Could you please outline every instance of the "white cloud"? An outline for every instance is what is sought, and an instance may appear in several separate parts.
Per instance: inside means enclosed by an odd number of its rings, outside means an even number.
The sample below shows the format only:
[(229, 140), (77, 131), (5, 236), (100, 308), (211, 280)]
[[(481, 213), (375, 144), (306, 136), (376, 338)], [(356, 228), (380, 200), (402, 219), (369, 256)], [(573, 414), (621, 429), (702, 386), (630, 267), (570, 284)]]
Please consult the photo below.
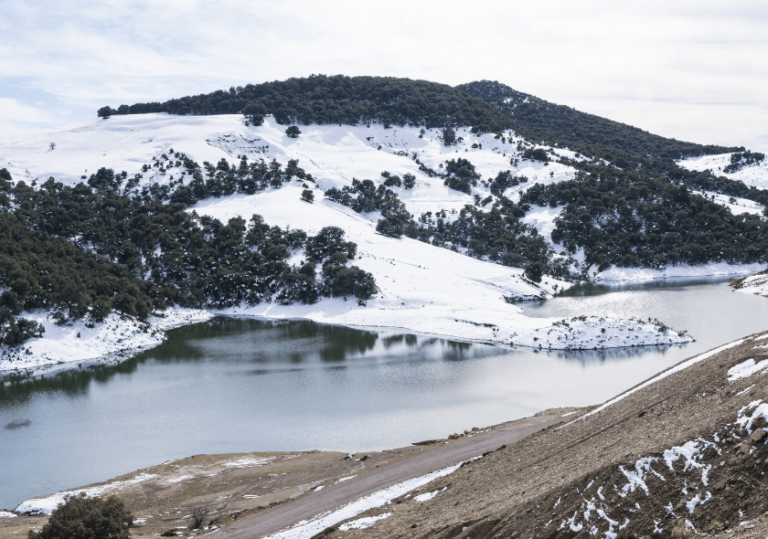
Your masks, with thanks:
[(20, 78), (90, 119), (99, 105), (165, 99), (239, 85), (314, 73), (405, 76), (455, 84), (488, 77), (546, 99), (624, 121), (661, 134), (703, 142), (754, 145), (766, 133), (759, 119), (768, 112), (768, 97), (762, 90), (768, 83), (768, 7), (762, 2), (651, 1), (640, 4), (623, 4), (605, 0), (576, 3), (563, 0), (536, 2), (507, 1), (451, 2), (391, 0), (385, 3), (316, 0), (262, 1), (77, 1), (69, 2), (4, 0), (0, 21), (0, 84), (7, 85)]
[(3, 120), (3, 123), (16, 124), (36, 124), (45, 120), (45, 116), (36, 108), (22, 103), (15, 99), (9, 98), (0, 98), (0, 116)]

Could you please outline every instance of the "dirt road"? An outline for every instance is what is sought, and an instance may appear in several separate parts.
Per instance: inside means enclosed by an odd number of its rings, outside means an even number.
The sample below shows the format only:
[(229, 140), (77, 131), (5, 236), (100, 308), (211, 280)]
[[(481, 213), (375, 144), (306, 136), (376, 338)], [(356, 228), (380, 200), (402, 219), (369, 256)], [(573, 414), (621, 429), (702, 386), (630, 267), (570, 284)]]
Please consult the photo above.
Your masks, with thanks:
[(496, 449), (503, 445), (509, 445), (540, 430), (563, 421), (562, 416), (541, 416), (526, 418), (497, 426), (489, 432), (446, 443), (435, 444), (417, 454), (356, 476), (354, 479), (338, 483), (317, 492), (313, 492), (249, 519), (238, 522), (210, 534), (209, 537), (217, 536), (223, 539), (253, 539), (271, 534), (294, 524), (399, 483), (446, 467)]

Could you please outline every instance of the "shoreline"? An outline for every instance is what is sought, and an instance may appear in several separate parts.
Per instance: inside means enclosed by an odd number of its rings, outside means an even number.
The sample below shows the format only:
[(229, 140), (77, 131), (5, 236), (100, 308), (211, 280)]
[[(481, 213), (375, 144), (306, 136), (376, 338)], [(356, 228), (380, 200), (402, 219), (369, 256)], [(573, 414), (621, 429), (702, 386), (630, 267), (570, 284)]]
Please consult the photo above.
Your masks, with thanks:
[[(101, 353), (90, 351), (87, 347), (74, 357), (68, 358), (53, 356), (52, 349), (66, 339), (65, 346), (80, 346), (82, 342), (75, 342), (74, 334), (85, 330), (85, 322), (79, 321), (62, 328), (54, 327), (54, 331), (68, 330), (70, 335), (58, 340), (51, 338), (32, 339), (16, 349), (5, 349), (0, 357), (0, 381), (15, 378), (46, 376), (75, 368), (119, 363), (162, 344), (166, 339), (165, 332), (180, 327), (204, 322), (216, 317), (270, 321), (306, 321), (370, 331), (393, 330), (469, 343), (487, 344), (511, 349), (521, 346), (533, 349), (570, 351), (580, 351), (684, 344), (694, 339), (655, 341), (625, 344), (617, 342), (599, 345), (585, 345), (586, 337), (577, 333), (572, 345), (564, 345), (555, 338), (539, 343), (536, 332), (567, 319), (538, 317), (523, 315), (508, 329), (523, 326), (520, 331), (514, 331), (506, 338), (498, 338), (499, 326), (488, 328), (491, 324), (464, 319), (453, 318), (454, 332), (433, 331), (410, 327), (414, 324), (393, 324), (389, 319), (380, 322), (360, 323), (353, 320), (334, 320), (323, 314), (338, 307), (342, 300), (330, 299), (324, 301), (315, 312), (294, 313), (280, 305), (258, 305), (250, 308), (240, 307), (217, 311), (172, 308), (164, 312), (164, 317), (152, 317), (151, 332), (157, 337), (149, 342), (144, 334), (142, 341), (132, 346), (116, 346)], [(600, 281), (592, 283), (580, 283), (574, 286), (589, 285), (611, 287), (629, 287), (652, 283), (667, 282), (671, 284), (683, 284), (690, 282), (702, 285), (701, 280), (723, 282), (744, 273), (725, 275), (674, 277), (634, 281)], [(113, 312), (113, 333), (117, 327), (123, 332), (133, 329), (135, 334), (141, 332), (134, 327), (142, 324), (129, 318), (121, 318)], [(35, 347), (36, 343), (44, 347), (42, 351), (29, 354), (27, 350)], [(34, 316), (41, 321), (48, 320), (44, 313), (38, 313)], [(361, 312), (356, 308), (345, 312), (351, 315)], [(685, 333), (684, 329), (673, 332), (679, 335)], [(526, 302), (518, 302), (514, 306), (524, 306)], [(399, 315), (398, 311), (389, 310), (390, 314)], [(611, 322), (629, 322), (617, 319)], [(741, 292), (748, 292), (743, 288), (737, 288)], [(6, 359), (15, 353), (14, 359)], [(374, 310), (375, 306), (364, 308)]]

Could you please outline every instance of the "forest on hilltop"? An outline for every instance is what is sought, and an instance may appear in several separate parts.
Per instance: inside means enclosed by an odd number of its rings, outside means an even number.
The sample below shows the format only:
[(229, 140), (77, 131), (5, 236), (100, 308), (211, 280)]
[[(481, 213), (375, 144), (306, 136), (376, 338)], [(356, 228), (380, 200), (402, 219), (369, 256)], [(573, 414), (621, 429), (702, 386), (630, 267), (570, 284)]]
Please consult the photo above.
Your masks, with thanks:
[(573, 109), (567, 106), (554, 104), (531, 95), (519, 92), (497, 81), (482, 80), (460, 85), (456, 87), (470, 95), (479, 98), (510, 116), (516, 126), (522, 127), (531, 138), (566, 146), (576, 151), (590, 147), (611, 148), (649, 158), (679, 159), (683, 158), (743, 151), (741, 147), (727, 147), (684, 142), (656, 135), (632, 126)]
[(272, 114), (279, 124), (340, 124), (355, 125), (376, 122), (386, 126), (399, 125), (424, 126), (428, 128), (451, 126), (471, 126), (478, 132), (500, 132), (513, 126), (507, 115), (481, 100), (451, 86), (427, 81), (388, 77), (358, 77), (313, 75), (305, 78), (296, 78), (222, 90), (211, 93), (159, 102), (122, 105), (115, 109), (104, 107), (99, 110), (99, 116), (106, 117), (116, 114), (135, 114), (163, 112), (182, 115), (245, 114), (258, 126), (266, 114)]

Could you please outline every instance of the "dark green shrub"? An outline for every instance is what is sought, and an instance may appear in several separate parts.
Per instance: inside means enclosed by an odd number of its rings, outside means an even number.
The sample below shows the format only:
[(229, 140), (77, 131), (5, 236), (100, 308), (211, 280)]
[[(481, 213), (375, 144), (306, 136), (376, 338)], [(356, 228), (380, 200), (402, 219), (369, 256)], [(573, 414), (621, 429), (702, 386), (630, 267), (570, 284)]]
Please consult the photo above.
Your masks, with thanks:
[(129, 528), (133, 521), (133, 516), (120, 499), (115, 496), (111, 496), (107, 498), (87, 498), (84, 493), (65, 497), (65, 503), (54, 511), (48, 521), (39, 532), (29, 531), (28, 539), (131, 539)]

